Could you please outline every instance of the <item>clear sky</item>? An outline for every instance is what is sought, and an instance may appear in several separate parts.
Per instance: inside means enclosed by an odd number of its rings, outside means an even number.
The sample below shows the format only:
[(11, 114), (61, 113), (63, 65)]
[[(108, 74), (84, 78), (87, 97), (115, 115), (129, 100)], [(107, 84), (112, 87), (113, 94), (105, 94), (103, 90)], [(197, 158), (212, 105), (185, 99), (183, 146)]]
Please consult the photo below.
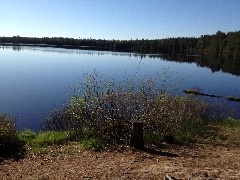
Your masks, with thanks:
[(220, 30), (224, 32), (235, 31), (240, 31), (240, 0), (0, 0), (0, 36), (12, 36), (17, 35), (31, 37), (62, 37), (108, 39), (160, 39), (170, 37), (198, 37), (204, 34), (213, 34)]

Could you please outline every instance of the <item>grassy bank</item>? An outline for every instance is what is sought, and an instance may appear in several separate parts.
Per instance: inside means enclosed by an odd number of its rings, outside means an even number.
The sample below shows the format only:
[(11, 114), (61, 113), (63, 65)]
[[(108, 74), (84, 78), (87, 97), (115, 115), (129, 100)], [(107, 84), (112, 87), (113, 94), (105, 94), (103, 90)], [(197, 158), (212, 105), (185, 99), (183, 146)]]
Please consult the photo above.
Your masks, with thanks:
[[(48, 131), (36, 133), (30, 130), (25, 130), (18, 133), (15, 129), (13, 133), (13, 127), (8, 126), (4, 129), (6, 127), (1, 118), (0, 132), (1, 130), (1, 142), (0, 146), (1, 154), (0, 158), (17, 158), (22, 157), (28, 154), (36, 154), (47, 153), (50, 147), (60, 147), (67, 144), (71, 147), (65, 153), (70, 153), (76, 149), (76, 147), (81, 148), (88, 150), (102, 150), (107, 149), (112, 147), (112, 145), (106, 143), (100, 138), (89, 134), (89, 132), (67, 131)], [(164, 142), (171, 143), (201, 143), (221, 145), (233, 145), (240, 146), (240, 121), (231, 118), (227, 118), (223, 120), (217, 120), (209, 122), (200, 121), (190, 124), (184, 124), (181, 130), (174, 131), (172, 135), (174, 142), (169, 141), (168, 136), (161, 135), (144, 131), (144, 138), (145, 146), (152, 145), (159, 145)], [(124, 145), (128, 146), (128, 143), (123, 144)], [(69, 145), (73, 143), (73, 146)], [(54, 150), (53, 152), (59, 152)]]

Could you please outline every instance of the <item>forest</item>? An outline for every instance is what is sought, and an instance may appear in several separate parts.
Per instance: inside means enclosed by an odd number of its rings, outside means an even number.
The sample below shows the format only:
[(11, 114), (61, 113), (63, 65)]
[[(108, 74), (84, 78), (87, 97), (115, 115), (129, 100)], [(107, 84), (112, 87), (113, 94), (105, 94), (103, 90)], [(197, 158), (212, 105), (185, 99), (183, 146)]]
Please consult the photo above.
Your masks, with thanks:
[(195, 54), (212, 53), (225, 54), (240, 55), (240, 31), (224, 33), (224, 32), (219, 31), (215, 34), (211, 35), (203, 35), (198, 38), (192, 37), (182, 37), (150, 40), (146, 39), (124, 40), (116, 40), (94, 39), (90, 38), (88, 39), (82, 38), (76, 39), (72, 38), (56, 37), (45, 37), (41, 38), (33, 37), (22, 37), (18, 36), (8, 37), (0, 37), (0, 44), (5, 45), (11, 44), (18, 45), (26, 45), (51, 46), (69, 48), (96, 50), (106, 51), (130, 52), (152, 54)]

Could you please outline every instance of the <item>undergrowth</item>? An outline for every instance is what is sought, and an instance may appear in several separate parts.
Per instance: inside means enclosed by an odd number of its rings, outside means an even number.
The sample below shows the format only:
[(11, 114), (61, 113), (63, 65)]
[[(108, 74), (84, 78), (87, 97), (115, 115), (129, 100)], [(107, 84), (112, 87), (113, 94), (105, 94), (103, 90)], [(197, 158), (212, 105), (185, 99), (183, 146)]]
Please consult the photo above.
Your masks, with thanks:
[(46, 149), (48, 146), (57, 145), (63, 145), (67, 144), (72, 141), (78, 141), (82, 147), (88, 150), (100, 150), (104, 147), (100, 140), (97, 139), (90, 136), (86, 130), (84, 136), (81, 132), (81, 137), (80, 139), (79, 132), (67, 131), (48, 131), (36, 133), (30, 130), (25, 130), (17, 134), (19, 141), (23, 142), (28, 149), (35, 154), (39, 154), (44, 153)]
[[(165, 137), (171, 136), (180, 141), (195, 141), (196, 138), (204, 135), (209, 121), (217, 119), (221, 119), (225, 116), (221, 116), (219, 109), (213, 108), (210, 104), (203, 100), (197, 98), (193, 95), (183, 96), (174, 96), (170, 93), (177, 89), (177, 85), (181, 82), (181, 78), (176, 78), (174, 83), (168, 85), (168, 77), (173, 79), (173, 74), (169, 75), (169, 73), (161, 74), (159, 78), (154, 79), (150, 78), (140, 79), (134, 81), (126, 78), (119, 83), (95, 71), (91, 74), (84, 74), (85, 80), (79, 83), (74, 90), (75, 94), (71, 98), (69, 104), (62, 109), (54, 110), (44, 123), (44, 127), (48, 130), (60, 131), (67, 130), (75, 131), (79, 132), (78, 136), (83, 140), (83, 131), (88, 131), (91, 137), (97, 138), (105, 144), (128, 144), (130, 139), (131, 129), (132, 123), (141, 121), (144, 125), (144, 136), (151, 141), (152, 137), (158, 137), (159, 140)], [(161, 82), (157, 82), (160, 78)]]
[(240, 146), (240, 120), (238, 120), (228, 117), (230, 118), (226, 118), (223, 120), (216, 120), (210, 123), (209, 123), (208, 127), (211, 132), (212, 137), (213, 141), (212, 139), (213, 142), (218, 142), (222, 144), (234, 144), (238, 146)]
[(1, 158), (5, 158), (12, 157), (16, 158), (20, 156), (24, 153), (25, 149), (24, 150), (24, 145), (19, 139), (17, 135), (17, 131), (14, 123), (14, 119), (11, 116), (0, 112), (0, 161), (1, 159)]
[(87, 150), (91, 150), (98, 151), (103, 149), (104, 147), (104, 145), (99, 139), (95, 138), (91, 138), (87, 139), (83, 139), (81, 142), (81, 146)]
[(0, 113), (0, 158), (23, 153), (26, 149), (30, 149), (34, 152), (41, 153), (45, 151), (47, 146), (68, 144), (71, 141), (79, 142), (82, 147), (89, 150), (101, 150), (105, 147), (119, 144), (128, 145), (130, 140), (132, 123), (137, 122), (143, 123), (144, 127), (144, 140), (146, 144), (158, 144), (164, 141), (169, 140), (185, 142), (204, 141), (211, 140), (208, 142), (217, 141), (224, 141), (240, 145), (240, 121), (229, 118), (225, 115), (219, 114), (220, 110), (203, 100), (199, 99), (192, 95), (182, 96), (173, 96), (170, 92), (175, 89), (177, 85), (181, 80), (177, 79), (175, 83), (171, 85), (166, 84), (167, 79), (162, 79), (161, 84), (152, 78), (136, 81), (126, 79), (119, 83), (114, 82), (112, 79), (104, 77), (94, 70), (94, 74), (85, 74), (85, 81), (81, 82), (78, 87), (74, 89), (75, 94), (71, 98), (69, 104), (61, 109), (53, 111), (44, 122), (45, 131), (37, 133), (30, 130), (25, 130), (21, 132), (17, 132), (13, 118), (7, 114)]

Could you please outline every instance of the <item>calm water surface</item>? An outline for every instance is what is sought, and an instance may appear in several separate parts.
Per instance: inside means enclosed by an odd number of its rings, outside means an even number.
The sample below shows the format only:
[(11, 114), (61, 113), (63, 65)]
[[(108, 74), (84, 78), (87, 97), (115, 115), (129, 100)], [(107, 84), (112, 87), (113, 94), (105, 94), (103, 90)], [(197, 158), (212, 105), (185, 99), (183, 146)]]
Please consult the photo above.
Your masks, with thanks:
[[(214, 69), (209, 65), (204, 66), (198, 57), (187, 57), (187, 59), (180, 62), (178, 58), (165, 57), (154, 55), (142, 55), (126, 53), (106, 52), (75, 50), (53, 48), (25, 47), (0, 46), (0, 112), (8, 113), (17, 118), (17, 125), (20, 130), (26, 128), (34, 130), (40, 130), (42, 122), (49, 114), (53, 109), (61, 107), (69, 101), (69, 98), (73, 92), (70, 88), (82, 80), (82, 75), (87, 72), (92, 73), (95, 68), (99, 72), (120, 80), (124, 76), (155, 76), (156, 72), (161, 73), (165, 67), (172, 72), (178, 72), (181, 76), (187, 78), (179, 87), (179, 94), (185, 89), (196, 87), (200, 89), (205, 93), (226, 96), (233, 96), (240, 97), (240, 76), (238, 74), (240, 67), (233, 66), (234, 71), (230, 72), (229, 67), (225, 73), (223, 68)], [(232, 107), (237, 111), (234, 115), (234, 117), (240, 118), (240, 103), (236, 102), (229, 102), (223, 99), (221, 102)]]

